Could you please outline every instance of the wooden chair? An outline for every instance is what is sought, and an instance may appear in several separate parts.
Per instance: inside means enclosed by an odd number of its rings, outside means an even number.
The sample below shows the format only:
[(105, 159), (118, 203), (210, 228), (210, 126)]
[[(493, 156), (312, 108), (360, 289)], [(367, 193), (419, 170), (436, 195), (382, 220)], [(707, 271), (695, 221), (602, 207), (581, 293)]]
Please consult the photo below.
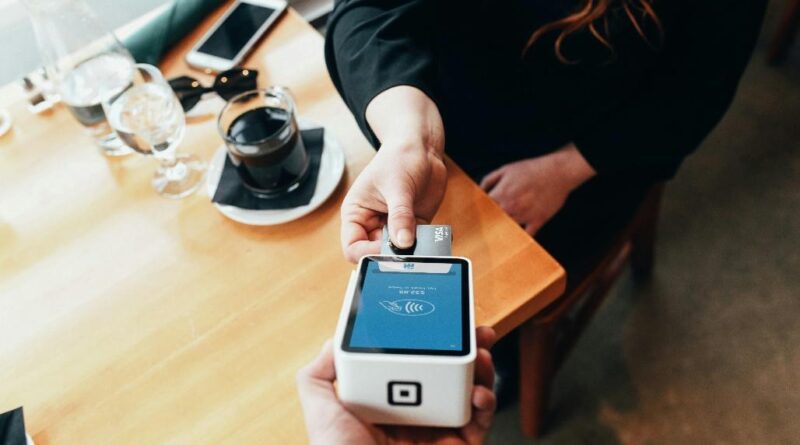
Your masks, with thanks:
[(794, 40), (800, 25), (800, 0), (789, 0), (789, 4), (782, 18), (777, 31), (771, 42), (769, 50), (768, 59), (769, 63), (776, 65), (782, 63), (785, 59), (789, 49)]
[(664, 184), (658, 184), (651, 189), (629, 224), (620, 234), (609, 250), (604, 253), (591, 270), (576, 282), (569, 283), (564, 295), (539, 314), (521, 326), (519, 336), (520, 397), (519, 406), (523, 432), (530, 437), (538, 437), (541, 432), (542, 422), (546, 409), (551, 385), (556, 372), (597, 309), (601, 305), (615, 281), (623, 270), (623, 266), (630, 260), (635, 280), (646, 280), (653, 270), (655, 232)]

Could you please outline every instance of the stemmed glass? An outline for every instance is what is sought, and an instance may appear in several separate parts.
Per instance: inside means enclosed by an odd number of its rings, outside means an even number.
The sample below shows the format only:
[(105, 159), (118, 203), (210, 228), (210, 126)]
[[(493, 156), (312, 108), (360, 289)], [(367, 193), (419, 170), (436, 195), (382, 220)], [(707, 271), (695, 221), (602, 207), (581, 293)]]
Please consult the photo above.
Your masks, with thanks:
[(52, 82), (60, 98), (67, 108), (92, 137), (103, 153), (108, 156), (121, 156), (129, 154), (133, 151), (122, 143), (109, 126), (101, 104), (104, 95), (121, 92), (129, 83), (135, 61), (129, 52), (105, 26), (84, 0), (22, 0), (29, 14), (48, 80)]
[(146, 64), (136, 64), (131, 84), (119, 94), (103, 97), (103, 108), (111, 126), (125, 144), (140, 153), (153, 156), (159, 163), (152, 181), (153, 186), (158, 194), (167, 198), (177, 199), (185, 197), (197, 190), (202, 183), (205, 172), (205, 164), (195, 156), (188, 154), (178, 154), (176, 150), (185, 133), (185, 116), (181, 105), (168, 83), (156, 67)]

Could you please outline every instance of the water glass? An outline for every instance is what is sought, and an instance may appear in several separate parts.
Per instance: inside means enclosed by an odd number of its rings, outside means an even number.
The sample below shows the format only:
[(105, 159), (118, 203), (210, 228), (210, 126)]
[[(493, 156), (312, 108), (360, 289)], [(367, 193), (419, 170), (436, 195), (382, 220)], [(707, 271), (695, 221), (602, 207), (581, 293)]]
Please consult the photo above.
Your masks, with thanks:
[(157, 193), (163, 197), (177, 199), (190, 195), (201, 186), (205, 171), (205, 164), (193, 155), (177, 153), (177, 148), (184, 136), (186, 123), (183, 110), (176, 96), (158, 69), (152, 65), (136, 64), (133, 77), (129, 86), (118, 95), (104, 97), (102, 105), (109, 123), (119, 137), (127, 146), (140, 153), (152, 156), (159, 161), (152, 183)]
[(128, 51), (106, 27), (84, 0), (23, 0), (29, 15), (48, 79), (52, 82), (64, 104), (92, 137), (103, 153), (108, 156), (119, 156), (132, 153), (131, 149), (124, 145), (109, 126), (101, 104), (104, 95), (116, 95), (129, 85), (133, 70), (134, 60)]

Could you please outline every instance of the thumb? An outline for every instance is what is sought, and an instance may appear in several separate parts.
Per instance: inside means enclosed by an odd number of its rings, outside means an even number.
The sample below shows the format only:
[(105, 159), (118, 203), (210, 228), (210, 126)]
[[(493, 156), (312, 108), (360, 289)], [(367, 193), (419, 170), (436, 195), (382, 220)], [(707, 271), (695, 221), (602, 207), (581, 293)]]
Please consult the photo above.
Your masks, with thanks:
[(416, 229), (416, 221), (414, 212), (413, 193), (407, 190), (396, 189), (385, 195), (388, 211), (388, 217), (387, 221), (389, 230), (390, 239), (395, 246), (401, 248), (409, 248), (414, 244)]
[(333, 354), (332, 340), (328, 339), (324, 344), (318, 356), (305, 366), (298, 371), (297, 380), (302, 381), (318, 380), (332, 383), (336, 378)]

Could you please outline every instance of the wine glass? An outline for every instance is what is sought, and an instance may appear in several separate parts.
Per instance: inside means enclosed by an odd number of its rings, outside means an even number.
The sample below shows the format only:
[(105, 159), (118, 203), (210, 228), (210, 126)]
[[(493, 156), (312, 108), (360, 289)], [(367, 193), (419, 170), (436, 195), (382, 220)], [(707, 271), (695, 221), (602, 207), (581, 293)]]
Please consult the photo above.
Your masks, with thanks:
[(131, 84), (118, 95), (103, 97), (103, 107), (111, 126), (125, 144), (140, 153), (153, 156), (159, 163), (152, 181), (153, 186), (158, 194), (167, 198), (178, 199), (188, 196), (198, 189), (204, 179), (205, 171), (205, 164), (195, 156), (188, 154), (178, 154), (176, 150), (185, 133), (185, 118), (182, 106), (167, 82), (156, 67), (146, 64), (136, 64)]

